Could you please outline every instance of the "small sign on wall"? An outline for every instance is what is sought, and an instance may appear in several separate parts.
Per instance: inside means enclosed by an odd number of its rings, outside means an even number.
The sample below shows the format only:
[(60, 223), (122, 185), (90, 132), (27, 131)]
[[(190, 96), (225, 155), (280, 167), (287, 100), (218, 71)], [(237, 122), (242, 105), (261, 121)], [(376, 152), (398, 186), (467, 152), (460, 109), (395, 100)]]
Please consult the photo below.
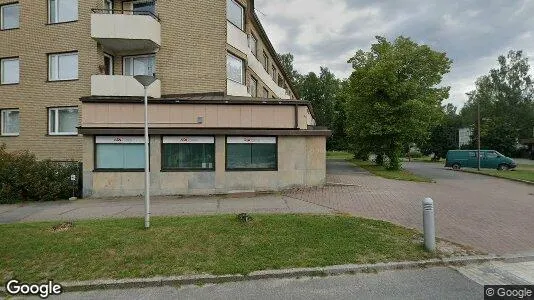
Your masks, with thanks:
[(164, 136), (163, 139), (163, 143), (166, 144), (213, 144), (215, 141), (214, 137), (202, 136)]
[(97, 136), (96, 139), (96, 143), (99, 144), (141, 144), (145, 142), (145, 141), (144, 137), (140, 136)]
[(228, 137), (227, 139), (227, 143), (232, 144), (276, 144), (276, 137)]

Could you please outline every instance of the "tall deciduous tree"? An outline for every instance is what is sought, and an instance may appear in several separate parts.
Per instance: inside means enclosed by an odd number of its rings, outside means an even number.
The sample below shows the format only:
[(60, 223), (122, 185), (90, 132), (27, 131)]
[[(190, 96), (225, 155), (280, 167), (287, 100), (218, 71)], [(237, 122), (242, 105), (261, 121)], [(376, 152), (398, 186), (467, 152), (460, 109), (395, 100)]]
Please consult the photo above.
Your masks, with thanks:
[(469, 98), (466, 104), (462, 109), (461, 114), (464, 126), (474, 126), (473, 144), (477, 140), (477, 105), (480, 104), (481, 120), (481, 143), (483, 148), (494, 149), (506, 155), (512, 155), (518, 140), (522, 138), (532, 137), (532, 133), (534, 125), (534, 85), (533, 80), (529, 73), (530, 68), (527, 57), (523, 55), (522, 51), (511, 50), (506, 56), (502, 55), (498, 58), (499, 67), (490, 70), (489, 74), (482, 76), (476, 80), (476, 90), (469, 93)]
[(408, 38), (401, 36), (391, 43), (383, 37), (377, 37), (377, 42), (371, 46), (371, 50), (367, 53), (360, 49), (349, 61), (352, 65), (354, 70), (350, 77), (350, 95), (346, 104), (347, 120), (347, 130), (355, 147), (354, 152), (371, 151), (377, 154), (381, 158), (385, 156), (389, 158), (388, 169), (400, 169), (400, 157), (404, 145), (413, 142), (422, 142), (428, 138), (431, 127), (439, 120), (441, 112), (441, 102), (448, 97), (449, 87), (438, 87), (444, 75), (450, 71), (452, 61), (443, 53), (435, 51), (426, 45), (419, 45)]
[(459, 149), (459, 131), (461, 124), (460, 116), (455, 113), (457, 109), (453, 104), (448, 104), (443, 107), (443, 115), (441, 120), (431, 131), (430, 138), (420, 146), (422, 153), (426, 155), (434, 154), (433, 160), (438, 160), (441, 158), (445, 158), (448, 150)]

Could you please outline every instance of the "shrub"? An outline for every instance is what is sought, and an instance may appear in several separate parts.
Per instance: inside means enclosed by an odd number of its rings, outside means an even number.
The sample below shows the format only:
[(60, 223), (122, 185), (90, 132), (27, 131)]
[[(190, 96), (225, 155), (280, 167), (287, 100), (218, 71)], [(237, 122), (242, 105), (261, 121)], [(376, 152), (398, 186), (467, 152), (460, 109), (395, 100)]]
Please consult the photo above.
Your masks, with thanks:
[(78, 167), (77, 163), (59, 163), (46, 160), (42, 161), (38, 161), (34, 155), (26, 151), (10, 153), (6, 151), (5, 145), (0, 145), (0, 204), (15, 203), (25, 201), (51, 201), (69, 198), (72, 194), (73, 185), (69, 178), (73, 174), (78, 175)]

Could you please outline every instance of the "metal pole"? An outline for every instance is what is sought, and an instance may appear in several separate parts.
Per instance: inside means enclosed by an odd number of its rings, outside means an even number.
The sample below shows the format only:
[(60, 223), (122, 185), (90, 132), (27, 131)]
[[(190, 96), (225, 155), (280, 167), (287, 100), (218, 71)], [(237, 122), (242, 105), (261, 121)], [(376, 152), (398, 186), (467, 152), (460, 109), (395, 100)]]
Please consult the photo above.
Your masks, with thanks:
[(424, 243), (426, 250), (431, 252), (435, 251), (435, 233), (434, 210), (433, 201), (430, 197), (423, 200), (423, 225), (424, 239)]
[(480, 106), (480, 97), (477, 101), (477, 105), (478, 125), (478, 171), (480, 171), (481, 167), (481, 125)]
[(144, 108), (145, 118), (144, 122), (145, 128), (144, 126), (145, 144), (145, 229), (148, 229), (150, 226), (150, 199), (149, 190), (150, 186), (149, 159), (149, 146), (148, 123), (148, 114), (147, 91), (148, 87), (144, 86)]

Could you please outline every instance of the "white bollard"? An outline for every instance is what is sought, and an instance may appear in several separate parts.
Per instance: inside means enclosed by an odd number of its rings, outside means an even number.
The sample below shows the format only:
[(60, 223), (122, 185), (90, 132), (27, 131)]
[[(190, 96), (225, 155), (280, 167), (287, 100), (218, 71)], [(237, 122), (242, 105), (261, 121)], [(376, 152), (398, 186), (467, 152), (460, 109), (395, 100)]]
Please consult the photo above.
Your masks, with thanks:
[(434, 212), (434, 208), (433, 201), (430, 197), (423, 200), (423, 221), (424, 241), (425, 247), (427, 251), (434, 252), (435, 250), (435, 231)]

